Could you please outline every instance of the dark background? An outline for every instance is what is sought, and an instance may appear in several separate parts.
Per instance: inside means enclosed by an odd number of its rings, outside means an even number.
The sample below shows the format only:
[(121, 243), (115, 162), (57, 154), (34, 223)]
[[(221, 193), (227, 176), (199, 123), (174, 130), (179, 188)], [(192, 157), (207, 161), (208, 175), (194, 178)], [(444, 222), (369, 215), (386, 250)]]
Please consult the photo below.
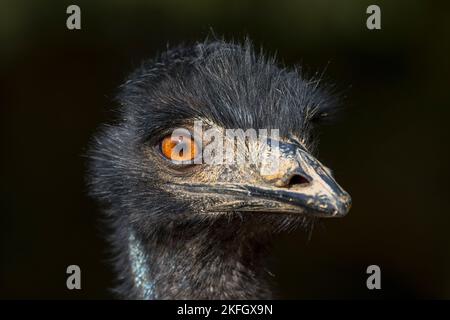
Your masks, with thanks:
[[(338, 181), (353, 197), (353, 208), (346, 218), (325, 221), (314, 229), (311, 240), (302, 230), (281, 236), (275, 244), (273, 272), (282, 298), (450, 298), (450, 254), (449, 169), (449, 39), (448, 5), (423, 1), (339, 1), (327, 0), (291, 1), (138, 1), (0, 1), (1, 206), (0, 225), (0, 298), (112, 298), (107, 288), (111, 286), (112, 274), (106, 260), (107, 245), (100, 235), (99, 211), (94, 202), (87, 197), (84, 179), (86, 145), (98, 124), (111, 118), (115, 89), (142, 59), (152, 57), (169, 45), (205, 39), (212, 27), (216, 35), (241, 40), (246, 35), (288, 65), (302, 64), (312, 71), (327, 69), (325, 75), (347, 94), (344, 116), (337, 123), (322, 128), (319, 158), (334, 170)], [(371, 4), (379, 4), (382, 11), (382, 31), (369, 31), (366, 27), (366, 7)], [(81, 265), (82, 273), (82, 291), (66, 290), (66, 267), (71, 264)], [(366, 289), (366, 267), (371, 264), (380, 265), (382, 273), (382, 290), (374, 292)], [(66, 9), (71, 3), (81, 6), (82, 31), (66, 30)]]

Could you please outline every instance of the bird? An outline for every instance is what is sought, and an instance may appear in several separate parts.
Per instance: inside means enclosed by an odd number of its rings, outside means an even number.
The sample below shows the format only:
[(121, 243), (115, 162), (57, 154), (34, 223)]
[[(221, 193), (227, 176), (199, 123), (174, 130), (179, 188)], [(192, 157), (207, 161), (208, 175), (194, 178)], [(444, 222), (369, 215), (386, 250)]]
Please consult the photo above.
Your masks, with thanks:
[[(113, 291), (119, 299), (270, 299), (275, 297), (273, 280), (267, 266), (271, 243), (277, 234), (300, 228), (308, 229), (321, 218), (345, 216), (351, 207), (351, 197), (336, 181), (331, 170), (317, 159), (317, 123), (330, 117), (339, 109), (340, 99), (333, 86), (325, 83), (321, 75), (307, 75), (301, 67), (287, 67), (278, 62), (276, 57), (255, 49), (250, 39), (240, 42), (213, 39), (173, 47), (140, 64), (118, 88), (116, 118), (110, 122), (102, 124), (93, 136), (88, 153), (88, 193), (97, 200), (103, 213), (102, 218), (110, 248), (111, 264), (116, 276)], [(220, 133), (230, 130), (266, 129), (278, 133), (267, 137), (258, 147), (252, 143), (243, 143), (245, 136), (237, 135), (236, 146), (239, 142), (245, 157), (266, 150), (277, 155), (277, 166), (266, 172), (261, 171), (264, 162), (238, 161), (211, 163), (191, 161), (208, 150), (205, 137), (195, 138), (195, 122), (200, 122), (205, 134), (209, 130)], [(174, 136), (173, 131), (181, 127), (184, 133)], [(182, 152), (173, 152), (180, 145)], [(223, 155), (221, 148), (214, 154)]]

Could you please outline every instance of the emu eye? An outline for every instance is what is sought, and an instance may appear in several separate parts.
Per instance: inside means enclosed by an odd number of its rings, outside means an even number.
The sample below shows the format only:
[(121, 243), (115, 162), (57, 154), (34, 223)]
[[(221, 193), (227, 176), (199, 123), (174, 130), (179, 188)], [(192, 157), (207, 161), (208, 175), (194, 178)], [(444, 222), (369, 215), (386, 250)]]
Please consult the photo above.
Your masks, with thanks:
[(180, 135), (176, 136), (169, 135), (164, 138), (161, 142), (161, 152), (167, 159), (175, 161), (190, 161), (198, 156), (199, 149), (197, 144), (191, 136), (187, 135)]

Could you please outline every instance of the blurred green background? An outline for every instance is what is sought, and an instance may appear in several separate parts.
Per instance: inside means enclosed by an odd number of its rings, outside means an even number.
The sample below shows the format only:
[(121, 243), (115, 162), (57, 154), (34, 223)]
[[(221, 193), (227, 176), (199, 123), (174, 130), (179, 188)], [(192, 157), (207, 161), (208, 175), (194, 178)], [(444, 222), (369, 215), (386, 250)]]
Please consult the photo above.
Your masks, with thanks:
[[(284, 235), (276, 241), (272, 268), (281, 298), (450, 298), (450, 213), (448, 208), (449, 188), (449, 121), (450, 49), (449, 4), (416, 0), (384, 1), (336, 1), (330, 0), (286, 1), (174, 1), (9, 1), (1, 0), (0, 5), (1, 204), (0, 225), (0, 298), (109, 298), (112, 275), (106, 260), (107, 245), (100, 234), (99, 210), (87, 195), (84, 181), (86, 144), (99, 123), (111, 119), (115, 89), (142, 59), (151, 57), (171, 45), (205, 39), (212, 27), (216, 35), (241, 41), (246, 35), (288, 65), (300, 64), (313, 71), (326, 69), (326, 76), (346, 93), (345, 112), (337, 123), (322, 128), (319, 158), (334, 170), (338, 181), (353, 197), (353, 210), (343, 219), (325, 221), (315, 228), (311, 239), (302, 231)], [(81, 265), (82, 273), (82, 291), (70, 291), (65, 288), (66, 267), (71, 264)], [(82, 28), (79, 32), (66, 30), (66, 7), (71, 4), (80, 5), (82, 13)], [(366, 27), (366, 7), (377, 3), (382, 9), (382, 31), (369, 31)], [(380, 265), (382, 273), (382, 291), (369, 291), (366, 287), (366, 267), (371, 264)]]

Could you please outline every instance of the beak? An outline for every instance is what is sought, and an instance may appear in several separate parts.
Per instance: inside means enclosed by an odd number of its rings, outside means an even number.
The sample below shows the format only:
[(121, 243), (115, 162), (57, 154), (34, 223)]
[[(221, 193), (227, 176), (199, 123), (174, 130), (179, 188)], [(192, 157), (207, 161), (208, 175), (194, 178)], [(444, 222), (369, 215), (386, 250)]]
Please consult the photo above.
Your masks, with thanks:
[(208, 197), (210, 206), (201, 211), (218, 212), (228, 212), (232, 211), (247, 212), (259, 212), (301, 215), (316, 217), (341, 217), (347, 214), (351, 206), (351, 196), (340, 187), (333, 177), (329, 169), (323, 165), (303, 148), (296, 144), (279, 142), (278, 146), (279, 152), (279, 160), (274, 170), (271, 170), (270, 174), (262, 174), (254, 181), (262, 181), (251, 185), (242, 183), (186, 184), (173, 184), (169, 187), (174, 191), (179, 193), (180, 189), (194, 197)]
[(263, 195), (277, 199), (289, 205), (291, 211), (293, 206), (297, 207), (298, 211), (308, 215), (319, 217), (341, 217), (347, 214), (351, 206), (351, 197), (335, 180), (332, 175), (330, 170), (321, 163), (304, 149), (292, 144), (286, 143), (280, 143), (280, 159), (278, 167), (272, 174), (266, 175), (262, 175), (263, 179), (273, 187), (265, 188), (256, 188), (253, 193)]

